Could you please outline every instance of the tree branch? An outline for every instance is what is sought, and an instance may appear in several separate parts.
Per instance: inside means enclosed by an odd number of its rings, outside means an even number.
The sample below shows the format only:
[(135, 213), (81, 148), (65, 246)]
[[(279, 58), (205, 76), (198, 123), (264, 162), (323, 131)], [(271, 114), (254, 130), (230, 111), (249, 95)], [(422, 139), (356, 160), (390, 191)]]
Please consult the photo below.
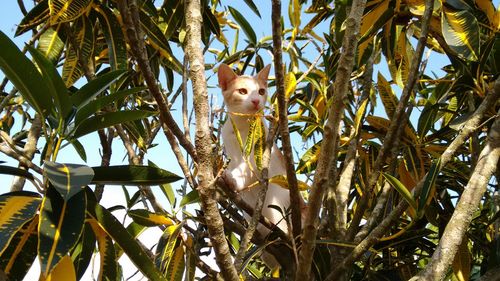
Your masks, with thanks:
[(197, 157), (192, 157), (197, 160), (198, 176), (198, 188), (201, 200), (201, 206), (204, 212), (210, 238), (215, 251), (216, 261), (220, 269), (224, 280), (231, 281), (235, 281), (239, 280), (237, 271), (232, 262), (232, 258), (229, 249), (224, 233), (223, 222), (219, 212), (215, 198), (215, 192), (212, 159), (214, 156), (212, 148), (213, 144), (211, 137), (209, 122), (209, 111), (208, 98), (205, 74), (205, 68), (204, 60), (200, 44), (201, 40), (201, 32), (202, 16), (199, 0), (187, 0), (185, 7), (185, 15), (187, 31), (186, 53), (188, 56), (190, 68), (190, 76), (192, 80), (194, 109), (195, 113), (196, 127), (195, 142)]
[[(440, 170), (444, 167), (451, 161), (453, 156), (459, 148), (463, 145), (470, 134), (479, 128), (484, 115), (497, 101), (500, 97), (500, 76), (495, 82), (495, 87), (484, 99), (471, 118), (466, 121), (461, 131), (443, 153), (440, 158)], [(329, 276), (333, 278), (343, 270), (349, 267), (357, 260), (384, 235), (389, 228), (403, 213), (409, 206), (406, 200), (402, 200), (391, 213), (384, 218), (381, 223), (376, 226), (365, 239), (358, 244), (353, 250)], [(428, 173), (427, 173), (414, 188), (414, 197), (418, 196), (423, 186)]]
[(342, 116), (344, 106), (343, 101), (347, 94), (350, 78), (354, 63), (355, 51), (357, 47), (358, 35), (360, 23), (366, 2), (366, 0), (354, 0), (352, 4), (351, 11), (345, 22), (346, 28), (342, 47), (343, 51), (340, 58), (334, 88), (333, 105), (329, 110), (327, 123), (324, 129), (324, 136), (319, 157), (307, 211), (305, 225), (302, 238), (302, 249), (299, 256), (299, 265), (297, 269), (297, 280), (309, 280), (310, 271), (319, 221), (318, 216), (326, 186), (328, 182), (329, 169), (336, 169), (336, 163), (338, 148), (338, 130)]
[(282, 38), (281, 15), (281, 0), (272, 0), (272, 22), (273, 48), (274, 64), (276, 80), (276, 86), (278, 102), (279, 124), (279, 128), (282, 139), (282, 148), (285, 161), (286, 173), (290, 196), (290, 202), (292, 213), (292, 222), (293, 236), (295, 237), (299, 236), (302, 228), (301, 223), (301, 200), (295, 170), (288, 124), (288, 112), (287, 99), (285, 95), (284, 76), (284, 71), (282, 57)]

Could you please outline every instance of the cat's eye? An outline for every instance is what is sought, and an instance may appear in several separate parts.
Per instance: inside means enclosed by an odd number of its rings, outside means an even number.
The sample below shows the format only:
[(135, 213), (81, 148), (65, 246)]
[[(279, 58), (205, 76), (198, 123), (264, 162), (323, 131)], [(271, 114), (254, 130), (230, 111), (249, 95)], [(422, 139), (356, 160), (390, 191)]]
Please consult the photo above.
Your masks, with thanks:
[(248, 93), (246, 89), (245, 88), (242, 88), (238, 89), (238, 92), (242, 95), (246, 95)]
[(262, 96), (266, 94), (266, 90), (264, 88), (260, 88), (262, 89), (259, 89), (259, 95), (263, 95)]

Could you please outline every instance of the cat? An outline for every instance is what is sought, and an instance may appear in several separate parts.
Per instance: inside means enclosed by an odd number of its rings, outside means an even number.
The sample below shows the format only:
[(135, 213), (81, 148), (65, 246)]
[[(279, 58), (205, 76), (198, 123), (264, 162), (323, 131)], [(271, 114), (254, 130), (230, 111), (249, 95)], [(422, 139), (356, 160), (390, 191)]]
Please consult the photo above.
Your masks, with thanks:
[[(247, 188), (258, 181), (257, 170), (253, 154), (249, 158), (249, 162), (245, 160), (233, 128), (233, 123), (239, 132), (243, 143), (245, 143), (253, 115), (263, 110), (267, 99), (267, 82), (271, 64), (264, 67), (256, 76), (238, 75), (226, 64), (221, 64), (218, 71), (219, 88), (221, 88), (228, 114), (228, 118), (222, 128), (222, 138), (226, 155), (230, 160), (224, 176), (230, 179), (233, 187), (250, 206), (255, 206), (260, 187)], [(287, 225), (282, 213), (275, 209), (269, 207), (269, 205), (276, 205), (284, 211), (290, 207), (289, 191), (275, 184), (269, 183), (262, 214), (271, 222), (285, 232), (288, 232)], [(271, 153), (268, 174), (269, 178), (278, 175), (286, 175), (285, 160), (280, 150), (274, 143)], [(270, 231), (260, 223), (256, 229), (262, 234), (267, 235)], [(267, 134), (268, 129), (264, 121), (264, 128)]]

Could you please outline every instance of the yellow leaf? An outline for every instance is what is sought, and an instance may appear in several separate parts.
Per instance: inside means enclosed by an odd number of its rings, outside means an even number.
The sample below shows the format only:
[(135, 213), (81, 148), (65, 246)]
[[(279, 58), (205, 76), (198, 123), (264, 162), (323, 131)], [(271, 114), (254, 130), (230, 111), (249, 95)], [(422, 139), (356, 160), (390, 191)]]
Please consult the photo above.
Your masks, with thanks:
[[(282, 175), (276, 175), (269, 179), (269, 183), (277, 184), (278, 185), (283, 188), (288, 189), (288, 181), (286, 176)], [(297, 180), (298, 186), (299, 191), (304, 191), (309, 190), (309, 187), (306, 183), (299, 180)]]
[(66, 254), (46, 278), (41, 273), (40, 277), (40, 281), (58, 281), (62, 280), (69, 281), (75, 280), (76, 281), (76, 273), (71, 258), (67, 255)]
[(294, 73), (290, 72), (285, 76), (285, 82), (284, 80), (285, 88), (285, 95), (286, 99), (289, 99), (292, 93), (294, 93), (296, 88), (296, 82), (297, 84), (296, 78)]

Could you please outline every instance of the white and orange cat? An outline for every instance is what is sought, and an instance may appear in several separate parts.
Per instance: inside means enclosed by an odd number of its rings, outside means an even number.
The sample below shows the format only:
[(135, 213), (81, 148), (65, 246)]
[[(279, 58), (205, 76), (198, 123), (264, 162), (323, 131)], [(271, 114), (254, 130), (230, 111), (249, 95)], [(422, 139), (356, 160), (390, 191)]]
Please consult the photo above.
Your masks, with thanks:
[[(256, 174), (257, 170), (252, 152), (249, 161), (245, 161), (232, 125), (230, 117), (237, 128), (244, 144), (245, 143), (253, 116), (251, 115), (263, 110), (267, 99), (267, 82), (271, 64), (264, 67), (256, 76), (238, 75), (227, 65), (221, 64), (218, 71), (218, 79), (228, 113), (228, 118), (222, 129), (222, 136), (226, 155), (230, 160), (224, 177), (232, 181), (234, 188), (249, 205), (255, 206), (259, 191), (259, 187), (247, 188), (259, 179)], [(275, 209), (268, 207), (274, 205), (279, 207), (284, 211), (290, 207), (289, 191), (275, 184), (269, 184), (262, 214), (274, 224), (287, 233), (287, 225), (282, 213)], [(278, 175), (286, 175), (284, 157), (275, 144), (271, 152), (269, 167), (269, 178)], [(270, 231), (259, 223), (258, 231), (265, 235)]]

